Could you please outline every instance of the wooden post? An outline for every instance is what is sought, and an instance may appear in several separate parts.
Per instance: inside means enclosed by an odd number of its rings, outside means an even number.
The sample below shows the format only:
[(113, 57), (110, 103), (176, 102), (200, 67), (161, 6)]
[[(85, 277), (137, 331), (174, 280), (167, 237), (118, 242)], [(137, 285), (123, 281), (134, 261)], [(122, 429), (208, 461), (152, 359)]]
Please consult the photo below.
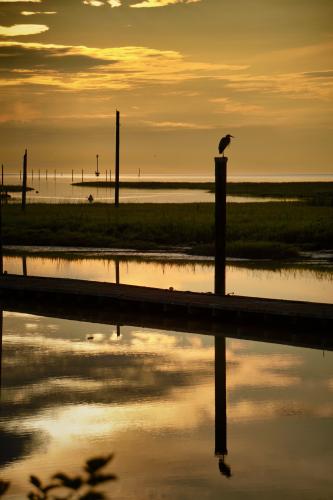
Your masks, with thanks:
[(225, 279), (226, 243), (226, 181), (227, 165), (228, 157), (216, 157), (215, 160), (215, 277), (214, 290), (216, 295), (225, 295), (225, 288), (226, 284)]
[(119, 157), (120, 137), (119, 129), (120, 127), (120, 114), (118, 110), (116, 110), (116, 139), (115, 160), (115, 207), (119, 207)]
[(109, 180), (111, 183), (112, 179), (112, 172), (110, 168), (109, 173)]
[(3, 187), (4, 183), (4, 167), (2, 163), (1, 170), (1, 184)]
[(40, 176), (41, 178), (40, 172), (40, 168), (38, 171), (38, 178), (40, 182)]
[(84, 173), (82, 168), (82, 183), (83, 181), (84, 177)]
[(46, 182), (48, 179), (48, 173), (47, 168), (45, 172), (46, 178)]
[(106, 183), (107, 181), (107, 171), (106, 169), (105, 175)]
[(22, 188), (22, 210), (25, 211), (26, 205), (26, 198), (27, 178), (27, 150), (26, 148), (25, 153), (23, 159), (23, 169)]
[(56, 182), (56, 170), (54, 170), (54, 179)]
[(74, 172), (72, 169), (72, 175), (71, 173), (72, 177), (72, 183), (74, 179)]

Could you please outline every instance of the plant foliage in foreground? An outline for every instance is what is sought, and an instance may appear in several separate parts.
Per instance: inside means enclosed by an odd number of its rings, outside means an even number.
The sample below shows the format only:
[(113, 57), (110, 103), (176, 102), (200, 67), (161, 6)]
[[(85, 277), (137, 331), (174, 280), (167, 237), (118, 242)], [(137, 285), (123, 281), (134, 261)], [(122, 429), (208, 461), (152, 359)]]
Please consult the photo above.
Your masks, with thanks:
[[(51, 481), (45, 485), (37, 476), (30, 475), (30, 482), (33, 487), (33, 491), (28, 492), (27, 498), (31, 500), (100, 500), (107, 499), (104, 493), (100, 492), (96, 488), (103, 483), (116, 480), (118, 478), (113, 474), (106, 474), (100, 471), (111, 462), (113, 455), (108, 455), (110, 456), (93, 458), (87, 460), (82, 474), (77, 476), (71, 477), (64, 473), (60, 472), (52, 476)], [(0, 480), (0, 497), (4, 495), (10, 487), (10, 483), (5, 481)]]

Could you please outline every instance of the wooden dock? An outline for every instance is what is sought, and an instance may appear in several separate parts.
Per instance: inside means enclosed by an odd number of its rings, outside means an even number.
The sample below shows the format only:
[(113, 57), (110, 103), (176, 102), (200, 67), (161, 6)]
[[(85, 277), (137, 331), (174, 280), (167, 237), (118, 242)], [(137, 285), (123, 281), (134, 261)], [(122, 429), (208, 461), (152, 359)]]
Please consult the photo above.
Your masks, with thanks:
[(12, 310), (79, 320), (123, 324), (163, 329), (171, 329), (198, 333), (230, 336), (321, 348), (331, 348), (333, 339), (333, 304), (328, 304), (238, 296), (219, 296), (208, 293), (186, 292), (138, 286), (60, 278), (32, 277), (13, 275), (2, 275), (0, 279), (0, 307), (4, 310)]

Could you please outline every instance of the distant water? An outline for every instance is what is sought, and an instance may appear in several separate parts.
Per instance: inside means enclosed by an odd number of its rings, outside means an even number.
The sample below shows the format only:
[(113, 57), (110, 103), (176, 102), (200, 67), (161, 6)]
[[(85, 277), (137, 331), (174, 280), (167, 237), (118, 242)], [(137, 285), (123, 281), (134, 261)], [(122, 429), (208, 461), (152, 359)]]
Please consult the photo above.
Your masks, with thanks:
[[(114, 201), (114, 188), (105, 188), (72, 186), (72, 182), (82, 182), (82, 173), (75, 172), (72, 180), (72, 173), (49, 171), (47, 176), (45, 171), (30, 172), (28, 176), (28, 186), (35, 190), (27, 193), (28, 203), (79, 203), (86, 202), (91, 193), (95, 201), (105, 203)], [(120, 202), (127, 203), (177, 203), (214, 202), (214, 195), (205, 190), (175, 189), (163, 189), (159, 190), (143, 189), (129, 189), (121, 188), (120, 193)], [(270, 182), (325, 181), (333, 181), (333, 174), (303, 174), (301, 175), (279, 176), (229, 176), (228, 181), (233, 182)], [(120, 176), (122, 181), (144, 181), (205, 182), (214, 181), (213, 176), (177, 174), (160, 174), (140, 175), (129, 174)], [(269, 202), (272, 198), (264, 198), (229, 196), (227, 202)], [(83, 181), (101, 181), (110, 180), (109, 172), (96, 177), (93, 173), (84, 173)], [(20, 184), (20, 176), (16, 174), (5, 174), (4, 184)], [(18, 193), (11, 194), (13, 202), (18, 202), (22, 196)], [(273, 201), (279, 201), (276, 197)]]

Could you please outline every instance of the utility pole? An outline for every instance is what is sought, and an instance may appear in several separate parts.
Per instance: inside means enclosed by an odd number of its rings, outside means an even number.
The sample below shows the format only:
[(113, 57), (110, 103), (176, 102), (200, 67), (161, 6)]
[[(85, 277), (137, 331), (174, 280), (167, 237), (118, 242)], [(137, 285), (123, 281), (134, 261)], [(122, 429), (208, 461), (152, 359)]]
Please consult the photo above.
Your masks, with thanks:
[(120, 113), (117, 109), (116, 112), (116, 139), (115, 160), (115, 207), (119, 207), (119, 161), (120, 133)]
[(22, 210), (25, 211), (26, 205), (26, 201), (27, 181), (27, 148), (23, 157), (23, 168), (22, 187)]

